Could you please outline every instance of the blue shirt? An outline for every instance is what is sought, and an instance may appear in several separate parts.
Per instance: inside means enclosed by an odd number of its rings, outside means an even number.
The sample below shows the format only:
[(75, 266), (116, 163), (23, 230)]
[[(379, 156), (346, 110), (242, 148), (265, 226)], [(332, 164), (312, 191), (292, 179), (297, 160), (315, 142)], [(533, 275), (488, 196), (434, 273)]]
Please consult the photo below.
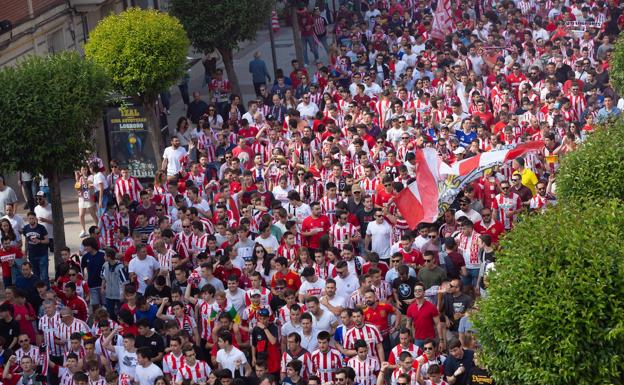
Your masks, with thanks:
[(86, 253), (82, 256), (81, 263), (81, 268), (84, 269), (86, 268), (88, 273), (87, 282), (89, 288), (98, 288), (102, 286), (102, 280), (101, 276), (102, 268), (105, 262), (105, 255), (102, 251), (98, 251), (94, 254)]
[(270, 76), (267, 69), (265, 62), (260, 59), (253, 59), (249, 64), (249, 71), (252, 75), (252, 83), (264, 83), (268, 79), (270, 82)]
[(465, 147), (469, 147), (470, 143), (477, 138), (477, 134), (475, 131), (471, 131), (471, 132), (467, 134), (462, 130), (457, 130), (456, 132), (456, 136), (461, 146)]
[(44, 244), (38, 243), (36, 244), (31, 242), (31, 239), (38, 239), (39, 241), (43, 240), (48, 233), (44, 226), (38, 223), (35, 227), (31, 227), (30, 224), (25, 225), (22, 231), (26, 239), (27, 243), (27, 249), (29, 257), (40, 257), (48, 255), (48, 244)]
[(150, 327), (154, 327), (154, 321), (156, 320), (156, 316), (158, 308), (155, 304), (150, 304), (149, 310), (145, 311), (141, 311), (141, 310), (137, 308), (135, 313), (135, 317), (137, 321), (141, 319), (147, 319), (150, 323)]
[(597, 121), (600, 122), (605, 120), (609, 118), (610, 117), (615, 117), (619, 116), (621, 112), (618, 108), (614, 106), (610, 111), (607, 111), (605, 107), (602, 108), (598, 111), (597, 116)]

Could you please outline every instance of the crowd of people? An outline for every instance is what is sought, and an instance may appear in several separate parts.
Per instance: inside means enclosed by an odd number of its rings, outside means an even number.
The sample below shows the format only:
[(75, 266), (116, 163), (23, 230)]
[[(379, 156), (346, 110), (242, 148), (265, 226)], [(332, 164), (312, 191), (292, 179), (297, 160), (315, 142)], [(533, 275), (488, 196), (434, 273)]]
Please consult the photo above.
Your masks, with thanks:
[[(306, 63), (293, 60), (289, 76), (280, 69), (273, 80), (257, 53), (250, 67), (257, 97), (244, 105), (219, 68), (206, 75), (207, 94), (196, 90), (168, 145), (153, 181), (139, 181), (124, 164), (112, 159), (106, 167), (96, 155), (75, 174), (83, 241), (79, 250), (63, 249), (53, 277), (48, 277), (48, 256), (53, 247), (52, 214), (45, 191), (38, 191), (24, 219), (17, 213), (17, 198), (0, 176), (2, 206), (0, 259), (5, 293), (0, 309), (0, 360), (4, 385), (170, 385), (217, 384), (458, 385), (493, 384), (491, 374), (479, 359), (479, 346), (471, 318), (478, 310), (478, 299), (487, 297), (488, 274), (494, 267), (499, 240), (526, 214), (538, 215), (556, 203), (556, 178), (560, 160), (590, 135), (596, 123), (619, 115), (622, 103), (609, 83), (609, 60), (624, 17), (617, 2), (575, 0), (451, 1), (452, 30), (441, 40), (434, 39), (434, 5), (421, 0), (341, 1), (331, 28), (319, 9), (298, 12)], [(447, 164), (530, 141), (543, 142), (544, 148), (489, 169), (465, 187), (437, 222), (410, 227), (394, 200), (418, 176), (417, 150), (431, 146)], [(320, 61), (319, 47), (327, 52), (328, 62)], [(86, 228), (87, 212), (97, 225)], [(308, 47), (316, 62), (308, 64)]]

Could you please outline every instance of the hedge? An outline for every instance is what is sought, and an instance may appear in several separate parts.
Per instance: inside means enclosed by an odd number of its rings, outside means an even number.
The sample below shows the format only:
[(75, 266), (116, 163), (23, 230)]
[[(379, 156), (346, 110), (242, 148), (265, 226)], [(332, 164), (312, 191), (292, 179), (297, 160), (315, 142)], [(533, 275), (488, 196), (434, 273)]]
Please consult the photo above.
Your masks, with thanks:
[(572, 385), (624, 384), (624, 250), (622, 246), (624, 237), (624, 205), (618, 200), (605, 200), (577, 205), (560, 205), (542, 215), (526, 217), (502, 240), (495, 271), (490, 275), (488, 296), (483, 300), (475, 321), (482, 350), (481, 359), (492, 372), (499, 384), (520, 385)]

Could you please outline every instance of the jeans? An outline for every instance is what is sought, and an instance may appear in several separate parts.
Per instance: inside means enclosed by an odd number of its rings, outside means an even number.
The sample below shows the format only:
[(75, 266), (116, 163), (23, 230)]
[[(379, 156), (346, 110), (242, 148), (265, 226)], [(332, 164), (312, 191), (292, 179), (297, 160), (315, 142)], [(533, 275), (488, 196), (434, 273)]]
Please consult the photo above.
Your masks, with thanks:
[(327, 39), (327, 34), (317, 37), (322, 45), (329, 56), (329, 45)]
[(48, 255), (44, 255), (40, 256), (29, 256), (29, 259), (33, 266), (33, 273), (38, 276), (40, 280), (49, 285), (49, 277), (48, 272), (49, 260)]
[(468, 268), (466, 269), (468, 274), (467, 276), (462, 276), (461, 279), (464, 286), (465, 287), (470, 286), (475, 287), (477, 283), (479, 273), (480, 269)]
[(90, 305), (93, 306), (97, 305), (101, 305), (103, 304), (102, 291), (101, 287), (98, 287), (94, 288), (89, 288), (90, 300)]
[(105, 298), (104, 303), (105, 306), (112, 320), (117, 321), (117, 313), (120, 306), (120, 300), (118, 299)]
[(315, 60), (319, 60), (318, 45), (313, 36), (303, 36), (301, 37), (304, 59), (304, 64), (307, 65), (309, 64), (308, 54), (307, 49), (307, 45), (309, 45), (312, 52), (314, 56)]
[(182, 100), (187, 107), (190, 103), (188, 82), (183, 82), (177, 85), (181, 94)]

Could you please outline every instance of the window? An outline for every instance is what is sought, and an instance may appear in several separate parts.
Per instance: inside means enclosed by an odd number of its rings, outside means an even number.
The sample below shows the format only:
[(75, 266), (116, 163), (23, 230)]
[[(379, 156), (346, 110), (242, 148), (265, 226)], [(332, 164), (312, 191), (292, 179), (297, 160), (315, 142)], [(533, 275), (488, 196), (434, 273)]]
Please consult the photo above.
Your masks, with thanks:
[(47, 38), (48, 52), (54, 54), (62, 51), (66, 48), (64, 36), (63, 29), (60, 29), (52, 33), (48, 34)]

